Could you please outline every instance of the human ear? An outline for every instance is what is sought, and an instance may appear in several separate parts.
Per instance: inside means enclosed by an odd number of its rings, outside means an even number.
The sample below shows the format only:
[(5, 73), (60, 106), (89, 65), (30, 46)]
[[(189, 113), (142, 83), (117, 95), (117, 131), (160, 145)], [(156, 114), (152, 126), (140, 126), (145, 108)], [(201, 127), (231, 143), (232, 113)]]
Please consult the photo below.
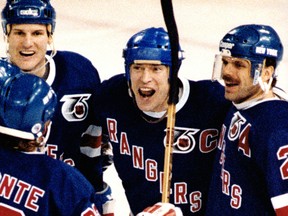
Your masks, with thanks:
[(262, 71), (262, 75), (261, 75), (263, 82), (267, 82), (265, 83), (269, 82), (269, 80), (273, 77), (274, 71), (275, 70), (273, 66), (266, 66), (268, 67), (264, 67)]
[(48, 43), (49, 45), (53, 44), (53, 38), (52, 34), (49, 34), (48, 39)]

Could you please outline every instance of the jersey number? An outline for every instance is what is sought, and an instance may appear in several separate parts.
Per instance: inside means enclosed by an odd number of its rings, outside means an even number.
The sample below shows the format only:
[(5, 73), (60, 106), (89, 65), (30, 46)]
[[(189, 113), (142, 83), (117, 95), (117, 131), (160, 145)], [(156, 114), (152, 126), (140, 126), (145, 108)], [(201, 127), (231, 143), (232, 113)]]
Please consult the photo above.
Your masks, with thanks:
[(277, 156), (278, 160), (281, 160), (285, 159), (283, 163), (280, 168), (280, 172), (283, 180), (288, 179), (288, 145), (280, 147), (277, 153)]

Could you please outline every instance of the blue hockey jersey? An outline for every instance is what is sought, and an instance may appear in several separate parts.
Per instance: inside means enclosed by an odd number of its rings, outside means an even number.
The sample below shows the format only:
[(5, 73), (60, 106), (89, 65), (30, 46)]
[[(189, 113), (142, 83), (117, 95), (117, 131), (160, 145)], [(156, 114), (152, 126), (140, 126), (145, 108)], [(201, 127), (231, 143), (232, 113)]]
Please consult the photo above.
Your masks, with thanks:
[(276, 215), (288, 215), (288, 162), (287, 158), (288, 154), (288, 102), (279, 100), (267, 100), (252, 106), (246, 109), (238, 109), (233, 106), (229, 112), (222, 129), (221, 136), (218, 146), (213, 176), (209, 196), (208, 207), (206, 215), (242, 215)]
[(24, 153), (9, 149), (0, 146), (0, 206), (0, 215), (4, 216), (19, 216), (23, 215), (36, 216), (78, 216), (82, 215), (93, 216), (100, 216), (95, 206), (95, 202), (94, 190), (91, 184), (75, 169), (61, 162), (48, 157), (44, 154), (30, 153)]
[[(82, 56), (76, 53), (64, 51), (58, 51), (56, 55), (51, 59), (49, 64), (50, 70), (49, 76), (46, 81), (50, 84), (56, 93), (58, 98), (58, 107), (54, 116), (50, 135), (47, 144), (47, 154), (54, 159), (59, 159), (70, 165), (78, 168), (93, 185), (96, 190), (102, 190), (102, 174), (102, 170), (100, 162), (98, 163), (99, 158), (95, 158), (91, 159), (80, 153), (80, 139), (82, 134), (90, 124), (93, 110), (94, 110), (92, 102), (93, 93), (97, 88), (100, 83), (99, 75), (97, 71), (90, 61)], [(47, 59), (51, 58), (48, 55)]]
[[(97, 114), (99, 121), (103, 127), (103, 134), (107, 134), (113, 147), (114, 159), (115, 167), (122, 181), (130, 207), (134, 215), (140, 212), (145, 208), (161, 201), (161, 194), (164, 160), (166, 128), (166, 118), (159, 122), (155, 121), (158, 117), (142, 113), (135, 105), (131, 96), (129, 96), (126, 78), (122, 75), (118, 75), (102, 83), (100, 95), (101, 107)], [(181, 208), (184, 215), (203, 215), (205, 207), (212, 169), (212, 164), (220, 130), (230, 103), (224, 99), (224, 89), (218, 82), (203, 81), (195, 82), (181, 79), (182, 90), (182, 96), (176, 107), (177, 111), (176, 115), (175, 134), (175, 138), (173, 148), (173, 166), (171, 188), (171, 196), (170, 201)]]

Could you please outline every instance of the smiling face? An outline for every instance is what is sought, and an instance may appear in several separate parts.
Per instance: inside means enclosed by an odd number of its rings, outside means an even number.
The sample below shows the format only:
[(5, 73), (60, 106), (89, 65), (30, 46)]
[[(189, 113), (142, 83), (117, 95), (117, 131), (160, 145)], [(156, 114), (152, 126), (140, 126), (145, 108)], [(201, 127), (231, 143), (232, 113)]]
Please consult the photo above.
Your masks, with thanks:
[(164, 65), (158, 64), (139, 63), (135, 64), (131, 64), (130, 68), (131, 90), (133, 91), (138, 108), (143, 111), (158, 112), (167, 110), (168, 104), (167, 104), (169, 92), (169, 85), (168, 81), (169, 77), (169, 67)]
[(223, 64), (222, 69), (222, 77), (224, 81), (225, 85), (225, 98), (236, 103), (241, 103), (248, 100), (255, 98), (263, 94), (263, 92), (259, 85), (253, 85), (253, 79), (250, 74), (251, 68), (251, 62), (245, 59), (229, 57), (222, 57)]
[(40, 77), (44, 74), (45, 70), (45, 55), (47, 50), (47, 46), (50, 40), (47, 31), (47, 26), (43, 24), (13, 24), (8, 35), (8, 43), (9, 45), (8, 50), (10, 57), (11, 62), (21, 68), (25, 72), (32, 72), (39, 68), (43, 67), (43, 69), (38, 71), (36, 75)]

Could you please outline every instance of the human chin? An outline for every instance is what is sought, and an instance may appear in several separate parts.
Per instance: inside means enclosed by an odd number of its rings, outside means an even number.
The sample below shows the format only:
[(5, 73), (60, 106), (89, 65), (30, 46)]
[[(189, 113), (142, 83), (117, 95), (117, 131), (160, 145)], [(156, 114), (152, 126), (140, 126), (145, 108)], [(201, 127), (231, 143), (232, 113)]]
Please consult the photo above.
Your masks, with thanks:
[(24, 72), (29, 72), (35, 69), (35, 68), (37, 64), (33, 63), (35, 62), (28, 61), (30, 62), (21, 61), (17, 63), (17, 66)]

